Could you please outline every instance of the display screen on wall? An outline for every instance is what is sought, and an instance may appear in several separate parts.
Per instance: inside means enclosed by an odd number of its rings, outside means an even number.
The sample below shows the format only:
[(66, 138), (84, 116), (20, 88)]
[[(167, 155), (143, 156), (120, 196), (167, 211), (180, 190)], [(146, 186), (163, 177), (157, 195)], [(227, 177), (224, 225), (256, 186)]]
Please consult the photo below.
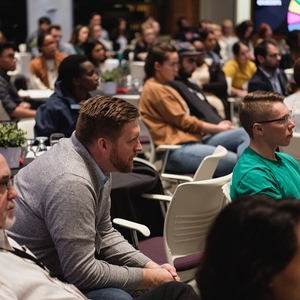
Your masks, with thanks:
[(269, 24), (275, 34), (285, 34), (291, 31), (296, 29), (300, 30), (300, 0), (255, 0), (253, 10), (253, 19), (256, 31), (260, 24), (264, 22)]

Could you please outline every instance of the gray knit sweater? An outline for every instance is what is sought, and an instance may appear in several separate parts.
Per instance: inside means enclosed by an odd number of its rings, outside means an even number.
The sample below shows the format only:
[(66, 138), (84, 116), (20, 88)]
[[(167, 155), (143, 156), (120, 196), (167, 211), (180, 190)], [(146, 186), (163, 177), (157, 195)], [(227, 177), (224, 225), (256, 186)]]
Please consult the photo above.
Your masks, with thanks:
[[(63, 275), (66, 280), (81, 289), (97, 289), (103, 287), (117, 287), (132, 292), (142, 280), (142, 267), (150, 260), (130, 245), (112, 226), (110, 216), (110, 201), (111, 179), (104, 176), (86, 149), (77, 139), (74, 133), (70, 139), (63, 139), (51, 149), (18, 172), (15, 178), (15, 187), (19, 195), (16, 201), (16, 222), (9, 233), (19, 244), (24, 244), (56, 275)], [(100, 254), (101, 260), (95, 258), (95, 249)]]

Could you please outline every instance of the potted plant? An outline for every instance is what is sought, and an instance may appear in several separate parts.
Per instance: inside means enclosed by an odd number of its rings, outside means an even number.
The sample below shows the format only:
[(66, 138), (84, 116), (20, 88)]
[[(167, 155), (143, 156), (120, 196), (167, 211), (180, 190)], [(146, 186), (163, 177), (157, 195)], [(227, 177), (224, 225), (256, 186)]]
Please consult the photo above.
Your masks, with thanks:
[(113, 69), (111, 70), (106, 70), (103, 72), (102, 72), (100, 76), (102, 84), (103, 84), (103, 91), (105, 95), (112, 95), (116, 94), (117, 86), (119, 79), (119, 73), (117, 69)]
[(0, 123), (0, 153), (5, 157), (8, 164), (10, 168), (15, 168), (19, 167), (19, 165), (21, 154), (22, 147), (26, 142), (26, 132), (22, 130), (17, 127), (17, 123)]

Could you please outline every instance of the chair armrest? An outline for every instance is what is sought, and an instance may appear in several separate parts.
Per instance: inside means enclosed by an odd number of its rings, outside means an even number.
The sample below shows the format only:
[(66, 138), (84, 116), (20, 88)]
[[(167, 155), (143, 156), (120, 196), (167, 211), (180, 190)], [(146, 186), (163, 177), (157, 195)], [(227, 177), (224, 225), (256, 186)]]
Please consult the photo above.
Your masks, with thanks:
[(147, 199), (150, 200), (155, 200), (167, 202), (171, 202), (172, 198), (172, 196), (159, 194), (148, 194), (145, 193), (141, 194), (142, 197)]
[(181, 148), (181, 145), (160, 145), (156, 147), (156, 151), (159, 152), (164, 152), (168, 150), (175, 150)]
[(142, 234), (147, 237), (150, 235), (150, 231), (148, 227), (144, 225), (134, 222), (130, 221), (120, 218), (114, 218), (113, 221), (113, 223), (126, 228), (140, 232)]
[(181, 175), (171, 174), (167, 173), (163, 173), (160, 175), (162, 179), (173, 180), (179, 181), (182, 182), (182, 181), (185, 182), (192, 182), (193, 180), (193, 178), (189, 176)]

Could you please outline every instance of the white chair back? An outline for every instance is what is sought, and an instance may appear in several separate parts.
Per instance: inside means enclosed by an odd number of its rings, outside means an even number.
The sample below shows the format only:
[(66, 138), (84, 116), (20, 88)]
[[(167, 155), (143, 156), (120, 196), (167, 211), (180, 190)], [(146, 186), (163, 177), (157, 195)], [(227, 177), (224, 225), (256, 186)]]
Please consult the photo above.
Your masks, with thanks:
[(230, 190), (231, 182), (229, 182), (227, 183), (222, 186), (222, 190), (223, 194), (225, 197), (225, 201), (224, 205), (226, 205), (230, 203), (231, 201), (232, 203), (232, 200), (230, 194)]
[(7, 113), (3, 106), (2, 101), (0, 101), (0, 121), (10, 121), (11, 119), (9, 115)]
[(131, 74), (133, 80), (136, 79), (138, 79), (139, 82), (142, 87), (145, 76), (145, 73), (144, 68), (145, 62), (141, 61), (130, 61), (129, 66), (130, 70), (130, 74)]
[[(226, 176), (202, 181), (183, 183), (177, 186), (167, 211), (164, 227), (164, 240), (167, 258), (169, 263), (173, 265), (176, 258), (192, 255), (203, 251), (205, 247), (205, 238), (212, 223), (223, 207), (224, 197), (221, 187), (226, 183), (231, 181), (232, 173)], [(180, 274), (181, 280), (186, 281), (194, 278), (194, 274), (195, 270), (189, 270)]]
[(23, 130), (26, 131), (26, 138), (29, 139), (34, 139), (35, 135), (34, 134), (35, 118), (28, 118), (24, 119), (21, 119), (17, 124), (18, 128)]

